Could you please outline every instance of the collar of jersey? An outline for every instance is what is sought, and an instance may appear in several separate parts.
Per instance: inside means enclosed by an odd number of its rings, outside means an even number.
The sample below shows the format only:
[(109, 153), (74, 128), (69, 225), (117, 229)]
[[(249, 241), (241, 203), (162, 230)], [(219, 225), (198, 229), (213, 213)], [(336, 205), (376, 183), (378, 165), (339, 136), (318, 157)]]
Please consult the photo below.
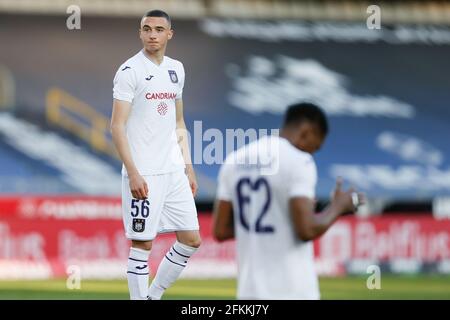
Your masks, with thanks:
[(144, 53), (144, 49), (143, 49), (140, 51), (141, 53), (147, 61), (148, 61), (153, 65), (158, 68), (163, 66), (166, 60), (164, 55), (163, 58), (163, 59), (160, 65), (158, 65), (154, 62)]

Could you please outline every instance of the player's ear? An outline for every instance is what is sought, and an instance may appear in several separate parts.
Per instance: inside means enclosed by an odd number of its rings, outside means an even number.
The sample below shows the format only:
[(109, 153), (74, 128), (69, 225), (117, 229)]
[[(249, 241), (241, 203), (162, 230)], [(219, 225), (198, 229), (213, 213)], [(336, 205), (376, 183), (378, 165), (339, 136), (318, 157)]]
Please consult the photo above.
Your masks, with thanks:
[(174, 34), (174, 30), (172, 29), (170, 29), (168, 34), (168, 38), (169, 40), (172, 39), (172, 38)]
[(311, 133), (311, 129), (308, 122), (304, 122), (300, 124), (298, 130), (298, 136), (300, 141), (304, 141), (308, 138)]

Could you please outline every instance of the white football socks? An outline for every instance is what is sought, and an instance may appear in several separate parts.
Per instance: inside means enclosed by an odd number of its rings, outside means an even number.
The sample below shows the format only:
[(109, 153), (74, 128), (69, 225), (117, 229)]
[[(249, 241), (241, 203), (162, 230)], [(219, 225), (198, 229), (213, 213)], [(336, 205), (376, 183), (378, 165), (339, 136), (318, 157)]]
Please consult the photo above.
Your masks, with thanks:
[(148, 290), (149, 297), (153, 300), (160, 300), (165, 290), (176, 281), (187, 264), (189, 258), (196, 252), (197, 248), (188, 246), (177, 241), (176, 241), (163, 258), (159, 266), (155, 277)]
[(127, 276), (130, 295), (130, 300), (147, 300), (148, 290), (149, 271), (148, 260), (150, 251), (145, 250), (131, 247), (128, 260)]

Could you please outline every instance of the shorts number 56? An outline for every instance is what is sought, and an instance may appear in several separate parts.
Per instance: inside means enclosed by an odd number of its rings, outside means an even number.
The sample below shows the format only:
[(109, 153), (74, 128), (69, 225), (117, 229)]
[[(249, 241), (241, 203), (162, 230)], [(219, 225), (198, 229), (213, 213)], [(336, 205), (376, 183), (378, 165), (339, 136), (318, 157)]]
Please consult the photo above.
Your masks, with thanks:
[[(132, 208), (131, 215), (133, 217), (137, 217), (141, 212), (141, 216), (146, 219), (149, 215), (150, 211), (149, 204), (150, 204), (148, 200), (142, 200), (132, 199), (131, 202), (131, 210)], [(138, 206), (138, 204), (140, 201), (142, 205)]]

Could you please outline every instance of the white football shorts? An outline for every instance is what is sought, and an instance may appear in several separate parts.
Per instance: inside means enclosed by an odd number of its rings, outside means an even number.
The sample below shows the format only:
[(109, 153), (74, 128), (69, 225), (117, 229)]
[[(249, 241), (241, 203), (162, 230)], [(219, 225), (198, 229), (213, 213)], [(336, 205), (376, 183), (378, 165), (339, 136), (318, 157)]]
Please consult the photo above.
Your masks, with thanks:
[(143, 176), (148, 186), (148, 198), (145, 200), (134, 199), (131, 194), (128, 176), (122, 176), (122, 207), (124, 227), (127, 239), (145, 241), (153, 240), (158, 233), (188, 230), (199, 230), (197, 212), (194, 200), (187, 176), (185, 175), (184, 170), (185, 169), (166, 174)]

